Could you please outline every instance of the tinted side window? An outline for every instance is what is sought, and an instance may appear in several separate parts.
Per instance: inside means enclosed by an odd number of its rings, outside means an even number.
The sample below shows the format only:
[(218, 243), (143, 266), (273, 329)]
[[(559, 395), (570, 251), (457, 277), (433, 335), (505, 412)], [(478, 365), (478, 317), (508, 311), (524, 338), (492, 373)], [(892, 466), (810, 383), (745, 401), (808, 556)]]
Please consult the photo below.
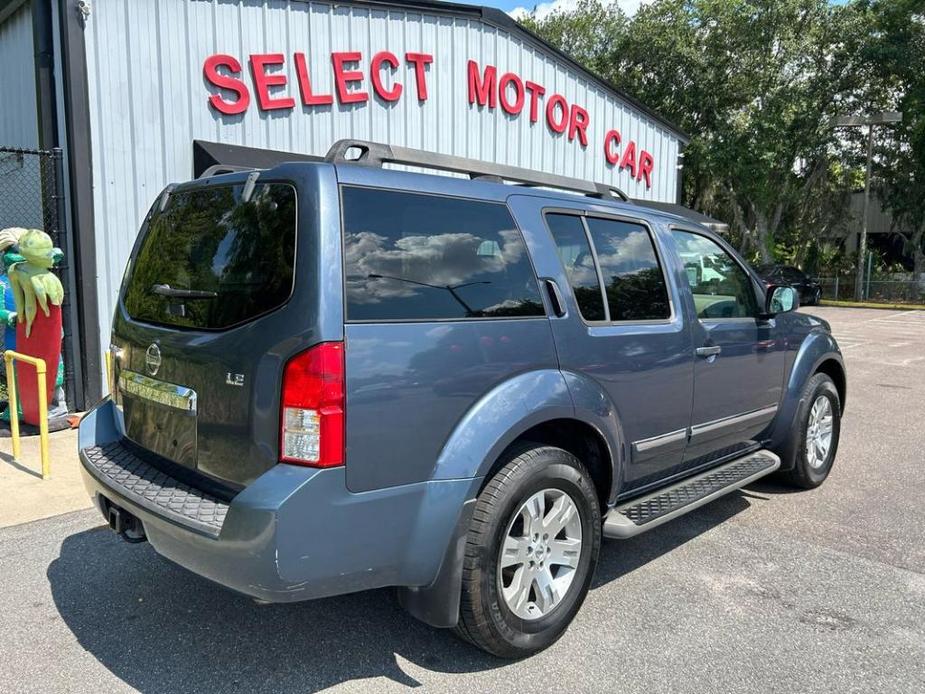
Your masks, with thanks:
[(456, 198), (353, 187), (342, 188), (344, 227), (347, 320), (380, 321), (542, 316), (546, 315), (522, 237), (505, 205)]
[(547, 214), (546, 219), (556, 245), (558, 254), (566, 271), (570, 285), (577, 301), (580, 312), (586, 321), (604, 321), (606, 317), (604, 309), (603, 296), (590, 245), (581, 218), (575, 215), (555, 214)]
[(642, 225), (621, 221), (589, 217), (586, 221), (601, 269), (611, 321), (666, 319), (670, 317), (670, 305), (664, 278), (650, 234)]
[(752, 317), (757, 315), (757, 302), (751, 280), (743, 268), (721, 247), (712, 240), (702, 235), (677, 230), (672, 232), (693, 296), (697, 313), (700, 318), (710, 319), (742, 317)]

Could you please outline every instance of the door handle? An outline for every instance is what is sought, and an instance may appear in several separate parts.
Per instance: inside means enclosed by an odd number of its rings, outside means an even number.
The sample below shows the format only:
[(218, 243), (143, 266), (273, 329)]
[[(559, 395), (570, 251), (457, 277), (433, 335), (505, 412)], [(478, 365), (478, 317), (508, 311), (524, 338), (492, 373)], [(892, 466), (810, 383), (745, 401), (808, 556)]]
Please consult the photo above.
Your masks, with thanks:
[(566, 310), (565, 303), (558, 286), (554, 280), (545, 278), (544, 283), (554, 311), (555, 315), (560, 318), (566, 316)]
[(704, 357), (709, 357), (719, 355), (721, 352), (721, 346), (705, 346), (696, 348), (695, 352), (697, 356)]

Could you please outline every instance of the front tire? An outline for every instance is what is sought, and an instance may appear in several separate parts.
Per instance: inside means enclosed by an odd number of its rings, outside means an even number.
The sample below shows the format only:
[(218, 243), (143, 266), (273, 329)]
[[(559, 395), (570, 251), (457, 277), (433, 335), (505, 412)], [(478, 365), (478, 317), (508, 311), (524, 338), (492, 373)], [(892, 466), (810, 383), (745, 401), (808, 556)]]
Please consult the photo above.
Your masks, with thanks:
[(602, 521), (595, 486), (581, 462), (565, 450), (549, 446), (533, 445), (510, 452), (508, 462), (497, 472), (478, 497), (467, 539), (457, 634), (482, 649), (502, 658), (521, 658), (540, 651), (555, 642), (565, 631), (587, 595), (600, 550)]
[(791, 445), (794, 462), (793, 467), (783, 473), (783, 479), (795, 487), (810, 489), (820, 486), (830, 473), (837, 451), (840, 433), (841, 405), (837, 388), (831, 378), (823, 373), (817, 373), (807, 382), (798, 408)]

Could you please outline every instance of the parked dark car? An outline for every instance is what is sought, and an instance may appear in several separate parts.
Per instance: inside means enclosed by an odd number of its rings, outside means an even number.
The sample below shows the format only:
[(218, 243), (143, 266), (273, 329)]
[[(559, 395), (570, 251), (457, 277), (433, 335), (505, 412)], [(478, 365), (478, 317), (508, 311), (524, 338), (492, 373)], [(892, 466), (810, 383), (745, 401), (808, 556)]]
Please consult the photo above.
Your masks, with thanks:
[[(822, 485), (835, 460), (846, 393), (844, 361), (825, 321), (798, 311), (793, 287), (763, 284), (725, 240), (692, 221), (615, 198), (605, 186), (464, 160), (366, 143), (336, 145), (325, 162), (284, 163), (273, 168), (210, 176), (167, 188), (150, 208), (132, 252), (116, 309), (109, 353), (111, 394), (81, 420), (78, 445), (85, 485), (112, 528), (130, 542), (149, 541), (158, 553), (194, 572), (259, 601), (288, 602), (391, 586), (408, 612), (435, 627), (452, 627), (466, 640), (501, 657), (523, 657), (551, 645), (568, 627), (588, 592), (604, 538), (631, 538), (771, 473), (801, 489)], [(384, 162), (471, 172), (472, 180), (388, 169)]]
[(791, 266), (780, 265), (760, 266), (758, 272), (762, 279), (769, 284), (793, 286), (798, 291), (801, 305), (811, 306), (818, 305), (821, 294), (821, 286), (819, 282), (807, 275), (799, 269)]

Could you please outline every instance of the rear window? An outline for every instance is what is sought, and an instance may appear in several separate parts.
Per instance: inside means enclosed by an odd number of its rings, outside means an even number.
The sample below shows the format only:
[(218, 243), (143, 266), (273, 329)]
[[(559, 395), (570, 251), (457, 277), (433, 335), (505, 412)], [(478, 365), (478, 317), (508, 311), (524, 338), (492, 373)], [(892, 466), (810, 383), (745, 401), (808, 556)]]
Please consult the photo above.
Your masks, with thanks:
[(292, 292), (296, 235), (296, 194), (292, 185), (274, 184), (257, 185), (248, 203), (242, 199), (243, 185), (211, 187), (171, 194), (164, 210), (156, 208), (147, 221), (145, 236), (129, 270), (124, 293), (125, 309), (134, 320), (164, 325), (196, 329), (219, 330), (250, 320), (285, 303)]
[(343, 203), (347, 320), (364, 321), (463, 319), (542, 316), (546, 315), (523, 240), (507, 208), (502, 204), (431, 195), (352, 187), (342, 188)]

